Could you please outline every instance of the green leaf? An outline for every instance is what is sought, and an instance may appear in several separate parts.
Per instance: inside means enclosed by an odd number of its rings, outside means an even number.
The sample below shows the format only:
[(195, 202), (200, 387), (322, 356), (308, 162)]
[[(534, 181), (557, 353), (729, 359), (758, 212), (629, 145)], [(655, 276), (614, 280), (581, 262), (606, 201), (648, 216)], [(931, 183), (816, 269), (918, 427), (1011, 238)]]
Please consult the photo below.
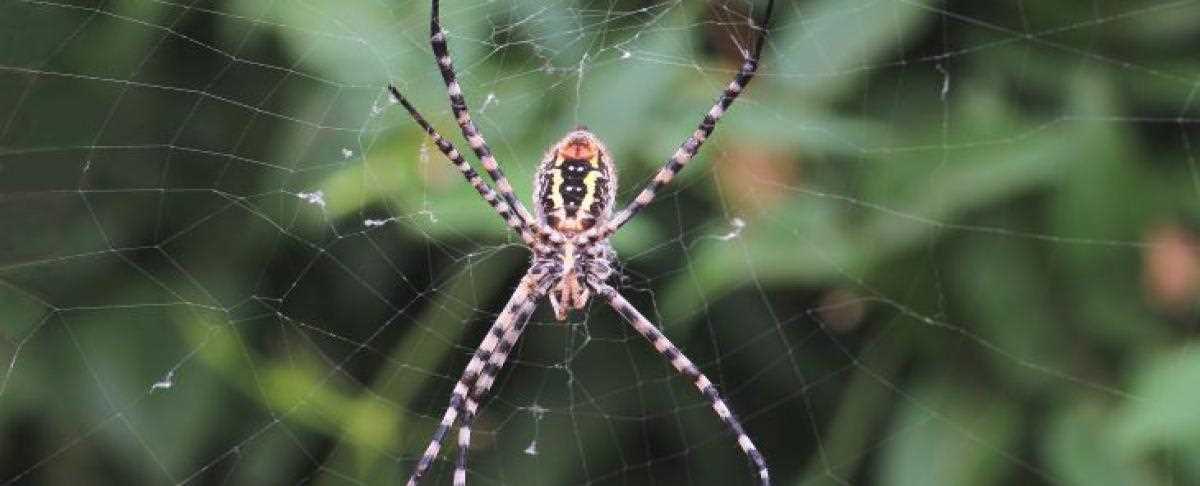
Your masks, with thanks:
[(1075, 395), (1076, 403), (1052, 417), (1042, 436), (1045, 447), (1046, 460), (1056, 479), (1067, 485), (1090, 486), (1117, 486), (1135, 484), (1151, 484), (1132, 461), (1121, 450), (1120, 444), (1112, 439), (1113, 421), (1111, 413), (1098, 404), (1088, 402), (1085, 396)]
[(968, 485), (1009, 484), (1004, 480), (1008, 470), (1020, 470), (1023, 461), (1017, 448), (1021, 419), (1017, 405), (1000, 396), (990, 389), (936, 375), (917, 374), (913, 384), (902, 388), (907, 390), (891, 428), (880, 462), (878, 479), (880, 484), (891, 486), (926, 485)]
[(1154, 356), (1134, 370), (1130, 392), (1131, 396), (1114, 420), (1115, 438), (1126, 455), (1144, 458), (1156, 449), (1177, 447), (1182, 444), (1188, 444), (1193, 449), (1200, 439), (1200, 386), (1192, 386), (1200, 382), (1200, 350), (1192, 345)]
[(814, 103), (827, 103), (860, 88), (881, 58), (892, 58), (902, 54), (899, 48), (905, 41), (914, 40), (939, 17), (937, 10), (903, 2), (880, 2), (869, 0), (823, 0), (798, 5), (794, 13), (800, 14), (791, 21), (800, 23), (799, 28), (780, 28), (781, 19), (775, 19), (776, 31), (769, 42), (768, 57), (764, 64), (772, 71), (797, 76), (797, 82), (789, 83), (790, 91), (789, 98), (799, 98)]

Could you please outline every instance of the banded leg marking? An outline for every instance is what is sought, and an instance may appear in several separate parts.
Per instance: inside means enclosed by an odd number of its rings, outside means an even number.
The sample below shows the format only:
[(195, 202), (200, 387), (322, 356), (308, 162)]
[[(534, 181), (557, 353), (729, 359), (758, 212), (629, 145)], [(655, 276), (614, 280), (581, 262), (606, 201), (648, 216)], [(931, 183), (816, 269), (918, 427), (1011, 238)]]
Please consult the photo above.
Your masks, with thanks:
[(407, 110), (410, 115), (425, 131), (436, 145), (441, 153), (452, 163), (483, 198), (522, 239), (528, 245), (534, 245), (536, 242), (525, 221), (518, 215), (512, 212), (512, 208), (506, 201), (502, 201), (498, 194), (484, 181), (449, 140), (445, 139), (436, 129), (432, 127), (420, 113), (396, 87), (389, 84), (388, 89), (392, 96)]
[(466, 486), (466, 470), (468, 451), (470, 442), (471, 426), (475, 416), (474, 412), (469, 409), (465, 413), (459, 430), (458, 441), (459, 452), (456, 460), (453, 481), (454, 486)]
[(763, 456), (753, 443), (741, 424), (709, 379), (666, 337), (634, 307), (612, 287), (602, 284), (595, 285), (597, 294), (605, 297), (616, 312), (626, 320), (681, 374), (693, 382), (702, 395), (708, 399), (713, 410), (735, 436), (739, 446), (755, 467), (762, 486), (770, 486), (770, 480), (768, 467)]
[(439, 12), (439, 0), (432, 0), (431, 15), (431, 46), (440, 71), (447, 88), (451, 109), (464, 137), (490, 177), (496, 184), (496, 189), (518, 216), (528, 223), (531, 229), (540, 231), (540, 227), (527, 209), (516, 196), (510, 183), (492, 153), (490, 147), (472, 119), (460, 85), (456, 78), (452, 60), (450, 56), (445, 33), (441, 26)]
[(542, 275), (527, 274), (516, 289), (503, 310), (474, 354), (471, 360), (453, 389), (449, 404), (425, 451), (407, 482), (407, 486), (416, 486), (429, 469), (439, 453), (445, 436), (463, 411), (468, 401), (472, 389), (481, 375), (488, 367), (497, 348), (512, 331), (514, 322), (525, 322), (534, 307), (537, 300), (544, 294), (549, 283), (549, 279)]
[(711, 135), (719, 121), (739, 95), (743, 92), (755, 75), (759, 64), (760, 55), (767, 36), (774, 0), (770, 0), (752, 52), (747, 54), (745, 61), (738, 72), (703, 118), (693, 133), (689, 135), (659, 171), (653, 180), (642, 189), (635, 199), (618, 212), (609, 223), (581, 235), (581, 242), (593, 243), (607, 238), (641, 210), (650, 204), (658, 192), (672, 180), (697, 154), (704, 143)]

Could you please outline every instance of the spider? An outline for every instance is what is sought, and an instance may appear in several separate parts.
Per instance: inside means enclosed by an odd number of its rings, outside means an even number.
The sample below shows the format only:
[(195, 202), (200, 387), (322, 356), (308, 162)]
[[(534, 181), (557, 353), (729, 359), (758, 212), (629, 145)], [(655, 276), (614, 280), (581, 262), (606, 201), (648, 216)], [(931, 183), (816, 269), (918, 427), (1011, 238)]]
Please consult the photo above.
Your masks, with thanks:
[(695, 156), (724, 113), (755, 75), (775, 0), (769, 0), (752, 51), (743, 51), (744, 63), (693, 132), (631, 203), (614, 214), (617, 176), (611, 154), (596, 135), (580, 125), (550, 147), (536, 171), (533, 214), (521, 203), (471, 116), (456, 76), (439, 15), (439, 0), (431, 0), (431, 47), (447, 89), (451, 110), (464, 137), (496, 187), (487, 184), (448, 139), (444, 138), (393, 85), (387, 85), (392, 97), (404, 107), (445, 156), (532, 252), (530, 267), (454, 386), (449, 404), (428, 445), (407, 482), (408, 486), (416, 486), (436, 459), (447, 432), (459, 422), (458, 454), (453, 475), (454, 486), (466, 485), (466, 465), (471, 436), (471, 426), (482, 399), (495, 380), (541, 298), (547, 296), (558, 321), (565, 321), (570, 311), (582, 309), (593, 295), (604, 300), (707, 398), (718, 417), (736, 437), (738, 445), (756, 469), (758, 481), (765, 486), (770, 484), (768, 465), (712, 382), (655, 326), (606, 281), (612, 276), (615, 253), (607, 240), (642, 209)]

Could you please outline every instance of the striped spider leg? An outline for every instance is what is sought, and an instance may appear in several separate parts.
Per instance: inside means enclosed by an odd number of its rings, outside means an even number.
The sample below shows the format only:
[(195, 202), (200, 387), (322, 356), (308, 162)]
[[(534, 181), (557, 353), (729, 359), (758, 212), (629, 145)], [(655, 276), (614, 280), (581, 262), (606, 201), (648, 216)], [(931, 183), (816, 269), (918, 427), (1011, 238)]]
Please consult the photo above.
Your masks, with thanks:
[[(472, 118), (456, 75), (446, 39), (446, 34), (441, 25), (439, 13), (439, 0), (432, 0), (431, 15), (431, 47), (446, 87), (451, 109), (464, 137), (486, 171), (495, 183), (500, 194), (522, 220), (531, 225), (534, 220), (528, 210), (515, 195), (513, 188), (494, 156), (488, 144)], [(532, 229), (540, 231), (542, 229), (534, 225)]]
[(515, 302), (511, 299), (507, 308), (515, 310), (511, 318), (501, 315), (475, 354), (453, 392), (450, 404), (431, 441), (408, 482), (407, 486), (415, 486), (437, 457), (444, 437), (461, 412), (462, 417), (459, 423), (458, 451), (453, 478), (454, 486), (465, 486), (467, 461), (471, 439), (471, 426), (479, 407), (479, 402), (491, 387), (523, 332), (536, 305), (536, 300), (545, 295), (549, 286), (547, 282), (541, 282), (527, 298)]
[(601, 282), (590, 282), (597, 295), (607, 300), (611, 307), (629, 323), (641, 335), (681, 374), (693, 383), (704, 397), (708, 399), (713, 410), (735, 436), (739, 446), (755, 467), (761, 484), (765, 486), (770, 486), (769, 470), (764, 458), (713, 384), (689, 358), (617, 291), (610, 286)]
[(705, 114), (693, 133), (687, 137), (677, 150), (660, 169), (652, 181), (641, 190), (635, 199), (618, 212), (605, 226), (598, 227), (579, 236), (579, 244), (606, 239), (652, 202), (657, 192), (669, 183), (698, 153), (701, 147), (712, 133), (721, 118), (754, 77), (758, 68), (762, 49), (766, 41), (773, 8), (774, 0), (769, 0), (761, 25), (757, 27), (758, 35), (751, 52), (743, 51), (744, 61), (739, 71), (723, 91), (713, 105)]
[[(468, 403), (473, 404), (472, 392), (478, 380), (485, 377), (490, 385), (499, 369), (492, 363), (498, 350), (503, 349), (502, 353), (506, 356), (515, 342), (518, 331), (514, 335), (513, 327), (522, 329), (536, 307), (536, 301), (546, 294), (552, 275), (535, 266), (523, 279), (475, 352), (460, 378), (453, 389), (449, 404), (440, 422), (408, 481), (407, 486), (416, 486), (437, 457), (446, 434), (458, 419), (459, 414), (474, 413), (475, 406), (468, 409)], [(465, 483), (465, 463), (463, 469), (455, 473), (455, 485)], [(461, 483), (458, 479), (459, 475), (463, 478)]]
[(528, 323), (529, 319), (517, 319), (514, 325), (500, 339), (499, 343), (478, 377), (472, 390), (468, 393), (459, 430), (458, 443), (458, 451), (453, 478), (455, 486), (466, 486), (466, 469), (471, 439), (471, 426), (479, 407), (479, 403), (490, 389)]
[(392, 97), (403, 106), (418, 125), (422, 127), (441, 152), (460, 172), (463, 176), (498, 214), (522, 239), (526, 245), (532, 246), (536, 244), (533, 233), (528, 227), (527, 220), (522, 219), (519, 215), (514, 213), (509, 203), (501, 199), (497, 194), (478, 174), (449, 140), (443, 137), (436, 129), (432, 127), (420, 113), (395, 86), (389, 84), (388, 89)]

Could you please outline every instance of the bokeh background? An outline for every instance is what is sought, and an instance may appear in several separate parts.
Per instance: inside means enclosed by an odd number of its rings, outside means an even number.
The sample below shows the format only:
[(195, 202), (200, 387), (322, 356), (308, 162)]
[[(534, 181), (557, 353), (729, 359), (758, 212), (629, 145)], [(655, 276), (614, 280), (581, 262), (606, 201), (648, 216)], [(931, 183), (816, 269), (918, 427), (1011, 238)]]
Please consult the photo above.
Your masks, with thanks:
[[(1196, 301), (1200, 272), (1200, 1), (1073, 1), (779, 0), (761, 75), (729, 113), (698, 160), (613, 242), (623, 261), (616, 284), (717, 382), (769, 460), (777, 484), (957, 484), (1200, 485), (1200, 351)], [(418, 457), (458, 374), (527, 264), (528, 254), (386, 95), (384, 85), (394, 81), (445, 134), (457, 137), (427, 43), (428, 5), (422, 1), (9, 0), (0, 4), (0, 485), (112, 484), (400, 484)], [(606, 139), (621, 168), (621, 201), (628, 201), (692, 128), (736, 67), (753, 34), (748, 1), (447, 0), (442, 10), (464, 86), (485, 133), (523, 196), (543, 149), (579, 122)], [(752, 485), (753, 472), (701, 397), (608, 309), (596, 304), (562, 325), (541, 309), (478, 419), (470, 469), (472, 485)], [(449, 484), (448, 461), (442, 460), (427, 484)]]

